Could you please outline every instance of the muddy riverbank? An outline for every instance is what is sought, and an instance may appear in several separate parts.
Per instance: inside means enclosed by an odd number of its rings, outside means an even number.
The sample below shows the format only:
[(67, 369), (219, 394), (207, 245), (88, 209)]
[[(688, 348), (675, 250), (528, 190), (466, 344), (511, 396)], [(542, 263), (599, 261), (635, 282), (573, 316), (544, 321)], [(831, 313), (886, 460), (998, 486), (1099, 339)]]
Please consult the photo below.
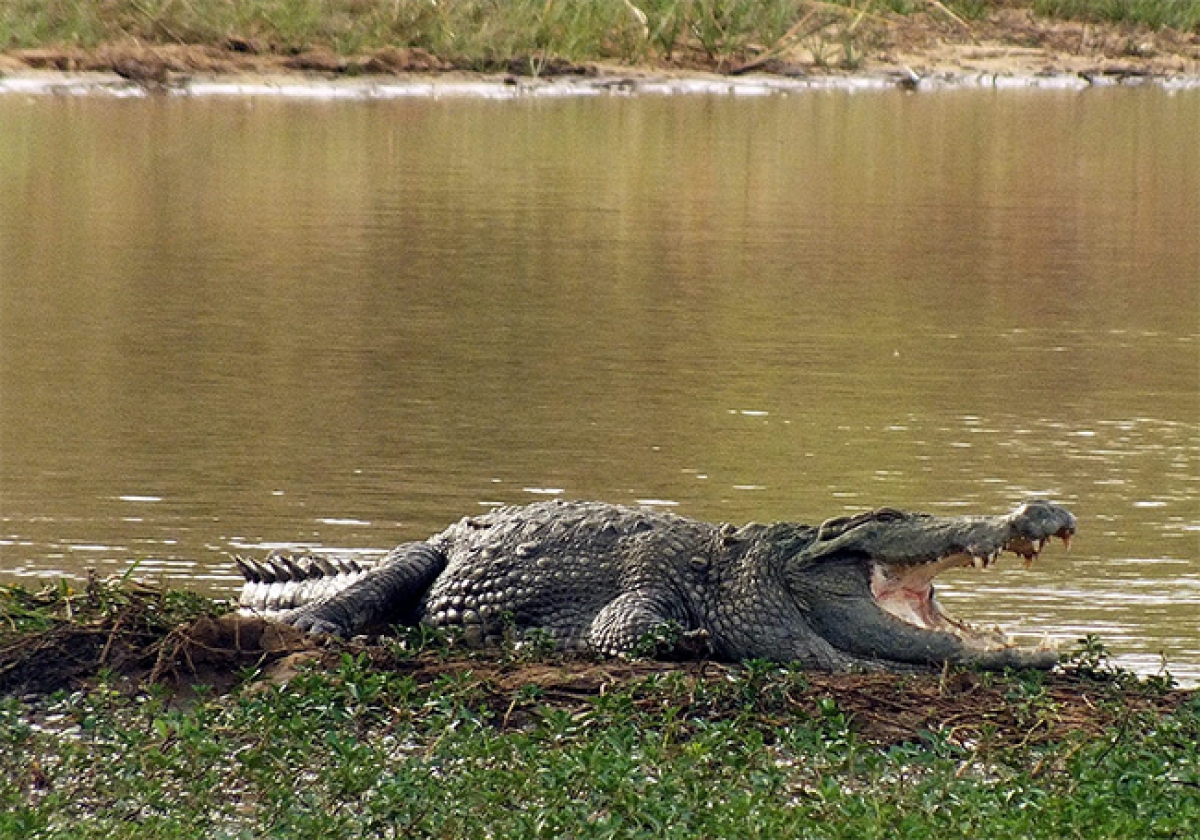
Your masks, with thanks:
[(844, 15), (802, 26), (804, 19), (773, 44), (747, 43), (735, 49), (713, 51), (685, 38), (668, 56), (647, 54), (633, 62), (604, 57), (594, 61), (568, 60), (547, 52), (480, 59), (475, 56), (440, 56), (421, 48), (384, 47), (344, 53), (316, 43), (301, 47), (252, 38), (228, 37), (216, 43), (149, 43), (139, 38), (106, 42), (90, 48), (54, 44), (0, 52), (0, 79), (14, 89), (13, 79), (84, 78), (98, 84), (133, 83), (150, 88), (186, 89), (208, 81), (287, 84), (300, 80), (349, 82), (353, 84), (411, 82), (447, 85), (482, 81), (526, 86), (564, 79), (578, 89), (635, 88), (696, 80), (705, 85), (733, 78), (770, 79), (779, 83), (842, 86), (858, 83), (926, 87), (966, 84), (1086, 85), (1200, 79), (1200, 33), (1122, 23), (1098, 23), (1042, 18), (1023, 8), (1002, 8), (985, 17), (967, 20), (934, 3), (928, 13), (906, 15), (874, 14), (847, 20)]
[(705, 711), (722, 718), (739, 713), (750, 694), (723, 696), (730, 684), (759, 682), (760, 697), (776, 692), (773, 713), (819, 718), (822, 703), (834, 697), (865, 739), (882, 744), (908, 743), (947, 726), (955, 739), (977, 738), (985, 730), (1016, 745), (1060, 740), (1080, 731), (1097, 735), (1132, 711), (1170, 714), (1194, 698), (1194, 690), (1172, 688), (1170, 678), (1139, 679), (1110, 667), (1105, 650), (1097, 645), (1078, 651), (1054, 674), (1025, 674), (1026, 690), (1046, 695), (1039, 715), (1012, 698), (1018, 678), (964, 671), (908, 675), (804, 673), (759, 662), (750, 666), (713, 662), (674, 663), (598, 659), (525, 650), (520, 645), (500, 651), (475, 651), (433, 634), (404, 629), (402, 637), (348, 642), (307, 636), (292, 627), (226, 612), (230, 606), (188, 593), (134, 582), (103, 582), (93, 578), (82, 591), (54, 585), (35, 593), (18, 587), (0, 587), (0, 695), (13, 694), (31, 699), (60, 690), (86, 690), (102, 678), (133, 694), (154, 686), (188, 695), (197, 684), (229, 692), (252, 669), (268, 684), (284, 684), (309, 667), (336, 672), (339, 660), (350, 654), (380, 673), (400, 673), (431, 689), (448, 680), (472, 679), (482, 691), (480, 700), (508, 725), (529, 716), (536, 705), (549, 704), (574, 715), (612, 691), (674, 679), (685, 685), (694, 705), (700, 695), (722, 694), (723, 701)]

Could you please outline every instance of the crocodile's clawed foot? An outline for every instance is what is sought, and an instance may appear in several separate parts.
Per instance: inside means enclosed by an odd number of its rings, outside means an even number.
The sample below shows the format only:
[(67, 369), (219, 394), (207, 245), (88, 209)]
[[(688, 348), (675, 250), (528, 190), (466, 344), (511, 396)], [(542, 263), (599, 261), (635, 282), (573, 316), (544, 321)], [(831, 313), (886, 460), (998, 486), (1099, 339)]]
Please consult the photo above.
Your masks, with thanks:
[(685, 630), (676, 622), (668, 621), (644, 634), (631, 654), (635, 658), (650, 658), (668, 661), (690, 661), (710, 658), (713, 653), (712, 641), (710, 632), (704, 628)]
[(307, 614), (300, 616), (290, 623), (298, 629), (305, 632), (311, 636), (330, 636), (344, 639), (349, 635), (343, 627), (337, 623), (312, 614)]
[(682, 659), (691, 660), (705, 659), (712, 655), (711, 636), (708, 630), (702, 628), (683, 632), (676, 641), (674, 647), (674, 654)]

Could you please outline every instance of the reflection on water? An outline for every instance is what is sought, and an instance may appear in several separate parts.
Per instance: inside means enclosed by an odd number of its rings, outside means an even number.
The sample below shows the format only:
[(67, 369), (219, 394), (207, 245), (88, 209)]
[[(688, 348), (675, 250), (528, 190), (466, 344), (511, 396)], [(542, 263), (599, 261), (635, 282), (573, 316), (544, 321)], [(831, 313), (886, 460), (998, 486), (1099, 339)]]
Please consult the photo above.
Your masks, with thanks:
[(1128, 664), (1200, 678), (1200, 326), (1199, 91), (1116, 90), (1077, 92), (829, 93), (738, 100), (709, 97), (363, 103), (0, 98), (0, 575), (8, 579), (128, 569), (223, 593), (236, 584), (228, 553), (297, 544), (373, 554), (488, 505), (555, 495), (655, 504), (707, 520), (817, 519), (886, 504), (946, 513), (1002, 510), (1030, 495), (1047, 495), (1073, 506), (1083, 529), (1070, 555), (1053, 549), (1028, 573), (1015, 564), (947, 576), (944, 601), (968, 618), (1068, 640), (1099, 632)]

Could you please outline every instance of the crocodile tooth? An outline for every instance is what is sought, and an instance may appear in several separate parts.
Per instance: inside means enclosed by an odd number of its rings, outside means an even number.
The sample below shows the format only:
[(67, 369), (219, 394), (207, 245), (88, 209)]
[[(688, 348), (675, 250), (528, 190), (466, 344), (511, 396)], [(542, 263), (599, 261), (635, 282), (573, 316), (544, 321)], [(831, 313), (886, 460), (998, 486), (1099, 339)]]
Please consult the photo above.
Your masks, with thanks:
[(978, 555), (972, 555), (972, 564), (977, 569), (983, 569), (987, 567), (988, 563), (986, 558)]

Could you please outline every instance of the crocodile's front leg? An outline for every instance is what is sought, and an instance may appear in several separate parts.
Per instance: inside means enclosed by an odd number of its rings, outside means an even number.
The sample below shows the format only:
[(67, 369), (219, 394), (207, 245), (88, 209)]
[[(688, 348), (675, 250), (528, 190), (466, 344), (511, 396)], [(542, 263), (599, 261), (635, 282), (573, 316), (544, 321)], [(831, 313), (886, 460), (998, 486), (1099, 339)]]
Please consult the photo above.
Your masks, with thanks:
[[(654, 641), (657, 650), (651, 651), (657, 658), (672, 659), (696, 659), (706, 657), (710, 651), (708, 632), (686, 627), (687, 618), (678, 607), (677, 601), (668, 593), (650, 589), (643, 589), (623, 593), (604, 607), (593, 620), (587, 636), (588, 643), (593, 650), (606, 655), (626, 655), (643, 652), (638, 649), (645, 641)], [(655, 634), (662, 638), (654, 639)]]

